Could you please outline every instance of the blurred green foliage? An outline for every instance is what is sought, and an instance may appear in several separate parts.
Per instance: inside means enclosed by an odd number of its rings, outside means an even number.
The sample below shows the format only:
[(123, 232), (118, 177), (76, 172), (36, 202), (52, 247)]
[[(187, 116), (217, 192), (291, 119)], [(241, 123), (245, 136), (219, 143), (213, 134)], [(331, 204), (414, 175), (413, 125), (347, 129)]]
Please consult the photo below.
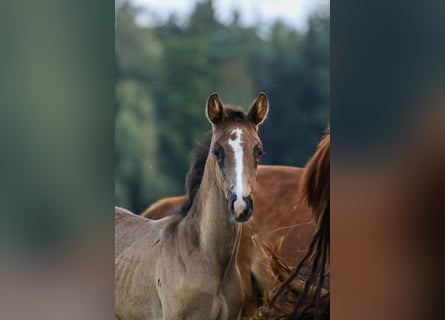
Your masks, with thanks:
[(185, 175), (189, 166), (188, 156), (194, 144), (210, 127), (204, 115), (205, 100), (213, 92), (218, 92), (225, 103), (240, 105), (246, 109), (261, 90), (267, 93), (271, 106), (269, 116), (260, 133), (266, 150), (262, 163), (303, 166), (313, 152), (329, 120), (329, 15), (317, 13), (310, 17), (307, 31), (299, 32), (277, 21), (265, 32), (261, 26), (246, 27), (239, 24), (240, 16), (238, 12), (233, 12), (233, 21), (229, 24), (222, 24), (215, 17), (214, 7), (211, 0), (196, 3), (194, 10), (181, 24), (173, 14), (166, 22), (150, 27), (142, 27), (135, 22), (139, 10), (125, 1), (118, 2), (116, 8), (116, 65), (115, 188), (116, 204), (139, 213), (152, 202), (162, 197), (182, 194)]

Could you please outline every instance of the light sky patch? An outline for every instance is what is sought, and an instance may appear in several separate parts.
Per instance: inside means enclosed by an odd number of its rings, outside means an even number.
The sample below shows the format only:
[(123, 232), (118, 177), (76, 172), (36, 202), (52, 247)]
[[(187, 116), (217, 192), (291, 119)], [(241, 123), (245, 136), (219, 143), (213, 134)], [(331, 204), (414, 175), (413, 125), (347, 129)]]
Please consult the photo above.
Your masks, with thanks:
[[(218, 20), (224, 23), (230, 23), (232, 19), (232, 13), (235, 8), (241, 13), (241, 23), (246, 26), (252, 26), (259, 22), (262, 27), (268, 27), (278, 18), (282, 20), (287, 25), (300, 31), (305, 31), (307, 24), (307, 20), (310, 14), (317, 10), (329, 11), (329, 0), (230, 0), (214, 0), (214, 5), (216, 9), (216, 15)], [(197, 0), (130, 0), (130, 2), (145, 9), (145, 12), (138, 17), (138, 23), (145, 25), (154, 25), (156, 22), (156, 17), (162, 21), (168, 18), (171, 13), (175, 12), (180, 19), (191, 13)]]

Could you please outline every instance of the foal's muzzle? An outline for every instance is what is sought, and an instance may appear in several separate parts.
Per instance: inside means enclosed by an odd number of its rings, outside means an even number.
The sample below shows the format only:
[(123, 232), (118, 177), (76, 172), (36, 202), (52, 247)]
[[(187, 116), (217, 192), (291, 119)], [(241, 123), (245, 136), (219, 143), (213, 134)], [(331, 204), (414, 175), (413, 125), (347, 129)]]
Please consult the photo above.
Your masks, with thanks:
[(251, 196), (243, 197), (240, 199), (238, 199), (237, 195), (233, 193), (229, 193), (229, 209), (231, 213), (237, 222), (242, 222), (246, 221), (251, 217), (253, 209), (253, 203), (252, 198)]

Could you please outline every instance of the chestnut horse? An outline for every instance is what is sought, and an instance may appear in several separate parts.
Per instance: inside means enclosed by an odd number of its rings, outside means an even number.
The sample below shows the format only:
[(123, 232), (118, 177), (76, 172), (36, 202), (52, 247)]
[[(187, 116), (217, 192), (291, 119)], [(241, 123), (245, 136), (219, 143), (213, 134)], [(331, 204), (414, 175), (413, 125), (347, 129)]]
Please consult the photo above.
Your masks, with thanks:
[[(317, 230), (311, 242), (308, 252), (295, 269), (290, 267), (276, 254), (266, 246), (265, 251), (272, 255), (271, 269), (276, 277), (282, 281), (265, 297), (265, 306), (260, 308), (253, 319), (329, 319), (329, 279), (325, 279), (329, 274), (329, 255), (330, 195), (330, 136), (329, 131), (320, 142), (316, 152), (305, 166), (305, 173), (303, 177), (301, 193), (303, 201), (307, 203), (312, 210), (316, 224)], [(302, 277), (301, 272), (304, 267), (310, 268), (307, 276)]]
[[(242, 229), (241, 240), (237, 261), (241, 276), (245, 298), (245, 302), (242, 315), (249, 318), (261, 304), (264, 290), (271, 289), (275, 279), (266, 267), (268, 263), (261, 249), (252, 240), (253, 236), (269, 243), (274, 243), (278, 240), (283, 240), (278, 252), (289, 264), (296, 265), (304, 256), (314, 233), (313, 220), (308, 206), (300, 202), (299, 191), (304, 170), (296, 167), (259, 165), (256, 179), (257, 184), (253, 194), (253, 198), (255, 205), (253, 217)], [(153, 204), (143, 212), (142, 216), (153, 219), (160, 219), (179, 210), (182, 204), (187, 206), (187, 199), (193, 197), (193, 191), (201, 183), (200, 179), (205, 163), (206, 156), (209, 151), (211, 135), (206, 135), (202, 141), (198, 142), (193, 151), (191, 167), (186, 178), (186, 195), (161, 199)]]
[(156, 221), (138, 216), (124, 209), (115, 208), (115, 318), (122, 319), (239, 319), (243, 303), (243, 291), (236, 259), (241, 238), (241, 223), (247, 221), (252, 214), (253, 204), (252, 196), (258, 163), (262, 152), (262, 145), (258, 135), (258, 128), (265, 118), (268, 110), (268, 98), (261, 92), (246, 115), (239, 109), (223, 105), (216, 93), (208, 98), (206, 109), (207, 117), (212, 125), (212, 137), (210, 151), (206, 160), (200, 185), (181, 212)]

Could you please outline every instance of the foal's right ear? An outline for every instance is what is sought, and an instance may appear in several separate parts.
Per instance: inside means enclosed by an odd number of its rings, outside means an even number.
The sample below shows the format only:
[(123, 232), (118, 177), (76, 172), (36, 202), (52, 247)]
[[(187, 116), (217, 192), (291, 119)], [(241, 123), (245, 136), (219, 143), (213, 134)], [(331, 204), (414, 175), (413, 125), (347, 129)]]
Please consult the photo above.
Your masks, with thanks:
[(214, 94), (210, 95), (207, 101), (206, 109), (206, 113), (207, 117), (212, 124), (217, 125), (221, 123), (223, 119), (224, 115), (224, 111), (222, 103), (219, 98), (218, 94), (214, 93)]

